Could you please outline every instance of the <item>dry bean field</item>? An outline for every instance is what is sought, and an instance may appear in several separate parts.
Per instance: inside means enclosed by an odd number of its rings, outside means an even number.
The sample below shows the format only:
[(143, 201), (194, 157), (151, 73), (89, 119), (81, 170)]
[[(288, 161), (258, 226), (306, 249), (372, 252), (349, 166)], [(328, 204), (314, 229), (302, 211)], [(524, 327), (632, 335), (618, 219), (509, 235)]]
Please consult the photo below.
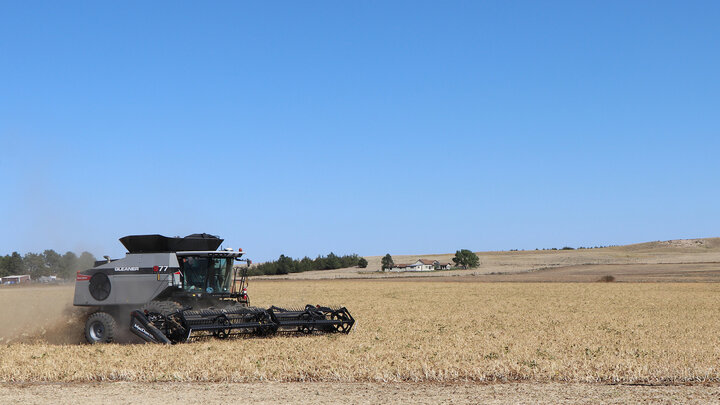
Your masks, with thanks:
[[(214, 382), (432, 383), (456, 384), (497, 382), (639, 384), (704, 384), (720, 382), (720, 321), (716, 311), (720, 308), (720, 283), (518, 283), (428, 282), (365, 280), (330, 280), (322, 281), (251, 281), (250, 290), (255, 305), (305, 303), (342, 304), (348, 307), (358, 322), (350, 335), (312, 336), (285, 336), (224, 341), (211, 340), (173, 346), (138, 344), (87, 345), (53, 343), (80, 343), (81, 324), (61, 312), (62, 303), (71, 303), (72, 287), (20, 288), (0, 288), (3, 330), (13, 319), (13, 308), (24, 314), (26, 336), (6, 337), (0, 349), (0, 381), (29, 383), (50, 382)], [(28, 306), (40, 317), (58, 318), (38, 326), (27, 322)]]

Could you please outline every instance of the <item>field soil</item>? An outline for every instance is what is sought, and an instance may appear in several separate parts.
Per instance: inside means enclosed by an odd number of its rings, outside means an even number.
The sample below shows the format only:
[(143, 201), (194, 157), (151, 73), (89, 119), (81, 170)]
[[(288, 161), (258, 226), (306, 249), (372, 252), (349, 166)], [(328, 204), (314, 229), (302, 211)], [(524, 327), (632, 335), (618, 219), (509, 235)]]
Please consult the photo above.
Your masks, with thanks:
[(257, 404), (295, 403), (312, 404), (335, 404), (339, 403), (362, 404), (408, 404), (517, 404), (521, 403), (548, 404), (603, 403), (610, 404), (645, 403), (664, 404), (682, 403), (693, 404), (720, 403), (720, 387), (711, 385), (689, 386), (634, 386), (622, 385), (539, 383), (475, 384), (466, 383), (448, 384), (400, 383), (211, 383), (121, 383), (49, 384), (0, 384), (0, 403), (39, 404), (113, 403), (118, 404), (179, 403), (225, 404), (238, 402)]
[[(646, 282), (701, 281), (720, 282), (720, 238), (701, 239), (671, 240), (602, 248), (567, 250), (542, 250), (520, 251), (476, 252), (480, 259), (480, 267), (472, 269), (423, 272), (382, 272), (380, 262), (382, 256), (368, 256), (369, 267), (362, 269), (356, 267), (331, 270), (313, 271), (283, 275), (257, 276), (252, 279), (277, 279), (300, 280), (376, 278), (385, 279), (419, 277), (479, 277), (481, 281), (537, 281), (548, 282), (565, 281), (580, 282), (595, 281), (601, 276), (612, 275), (619, 281)], [(453, 254), (393, 255), (394, 263), (413, 263), (420, 258), (452, 263)]]

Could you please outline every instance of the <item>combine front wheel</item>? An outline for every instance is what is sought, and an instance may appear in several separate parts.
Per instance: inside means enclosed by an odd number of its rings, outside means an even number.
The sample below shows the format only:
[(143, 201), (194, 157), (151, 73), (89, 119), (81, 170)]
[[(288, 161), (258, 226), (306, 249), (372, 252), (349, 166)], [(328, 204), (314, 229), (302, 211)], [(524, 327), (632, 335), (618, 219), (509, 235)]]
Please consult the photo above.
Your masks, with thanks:
[(85, 329), (85, 336), (87, 341), (92, 344), (99, 343), (109, 343), (113, 341), (117, 325), (115, 319), (109, 314), (105, 312), (96, 312), (89, 316), (86, 322)]

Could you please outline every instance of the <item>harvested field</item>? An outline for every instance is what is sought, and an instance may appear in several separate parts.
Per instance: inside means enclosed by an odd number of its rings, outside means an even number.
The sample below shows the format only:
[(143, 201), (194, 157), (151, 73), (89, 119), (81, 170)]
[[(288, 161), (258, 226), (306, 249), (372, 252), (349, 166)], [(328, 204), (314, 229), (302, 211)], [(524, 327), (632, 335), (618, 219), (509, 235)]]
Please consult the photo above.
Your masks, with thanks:
[(677, 403), (706, 404), (720, 401), (720, 387), (703, 385), (697, 386), (641, 386), (561, 383), (453, 384), (395, 383), (380, 384), (374, 383), (198, 383), (120, 383), (42, 384), (0, 384), (0, 402), (28, 404), (65, 404), (88, 403), (143, 404), (158, 402), (184, 403), (227, 404), (229, 398), (242, 398), (243, 403), (262, 404), (293, 403), (314, 404), (358, 403), (363, 404), (437, 404), (441, 403), (464, 404), (516, 404), (520, 403), (549, 404), (601, 403), (614, 404), (643, 403)]
[[(147, 382), (334, 382), (338, 383), (413, 382), (443, 383), (490, 382), (553, 382), (656, 384), (696, 384), (720, 382), (720, 347), (716, 344), (720, 321), (716, 313), (720, 303), (720, 284), (697, 283), (473, 283), (359, 280), (351, 281), (252, 281), (250, 289), (255, 305), (302, 303), (346, 304), (358, 321), (351, 335), (258, 338), (227, 341), (207, 341), (175, 346), (143, 345), (55, 345), (42, 341), (52, 339), (47, 333), (34, 343), (13, 343), (0, 346), (0, 382), (83, 382), (106, 381)], [(71, 288), (41, 288), (21, 300), (15, 295), (9, 307), (4, 300), (8, 292), (21, 290), (0, 289), (0, 301), (8, 309), (37, 301), (57, 306), (43, 297), (64, 294), (71, 300)]]

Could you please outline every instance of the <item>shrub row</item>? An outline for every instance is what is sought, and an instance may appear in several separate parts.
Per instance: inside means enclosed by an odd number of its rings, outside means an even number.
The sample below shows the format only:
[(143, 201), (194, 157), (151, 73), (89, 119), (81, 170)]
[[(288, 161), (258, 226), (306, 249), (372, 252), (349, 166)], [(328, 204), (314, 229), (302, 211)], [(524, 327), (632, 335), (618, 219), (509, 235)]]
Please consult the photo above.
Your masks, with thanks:
[(301, 259), (294, 259), (288, 256), (282, 255), (275, 261), (252, 265), (248, 271), (248, 275), (266, 275), (296, 273), (314, 270), (326, 270), (351, 267), (358, 266), (363, 267), (367, 267), (367, 261), (363, 258), (358, 256), (357, 254), (338, 256), (331, 252), (326, 256), (319, 256), (313, 260), (307, 256)]

